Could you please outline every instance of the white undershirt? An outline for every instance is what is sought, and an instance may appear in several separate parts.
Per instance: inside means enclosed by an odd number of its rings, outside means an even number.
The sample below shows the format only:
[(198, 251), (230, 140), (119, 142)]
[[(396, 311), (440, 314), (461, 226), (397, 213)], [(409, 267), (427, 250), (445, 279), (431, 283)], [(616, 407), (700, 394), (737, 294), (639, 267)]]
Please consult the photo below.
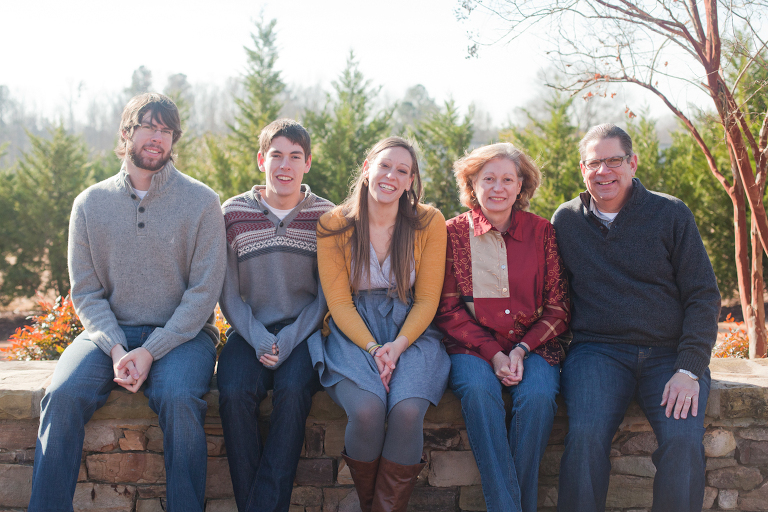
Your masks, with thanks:
[(619, 212), (612, 213), (603, 212), (598, 209), (593, 198), (590, 201), (590, 209), (597, 217), (602, 219), (610, 223), (614, 221)]
[(282, 210), (280, 209), (275, 208), (270, 205), (265, 201), (262, 201), (265, 206), (280, 220), (282, 221), (293, 209)]
[(148, 192), (148, 190), (139, 190), (134, 188), (134, 191), (139, 198), (142, 199), (145, 197)]

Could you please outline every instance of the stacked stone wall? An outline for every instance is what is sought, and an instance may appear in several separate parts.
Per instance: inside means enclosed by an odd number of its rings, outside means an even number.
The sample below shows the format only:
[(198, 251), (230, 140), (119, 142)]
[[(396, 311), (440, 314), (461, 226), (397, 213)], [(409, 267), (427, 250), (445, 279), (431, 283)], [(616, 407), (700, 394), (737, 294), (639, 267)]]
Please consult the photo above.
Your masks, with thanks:
[[(706, 413), (705, 451), (707, 458), (705, 510), (768, 511), (768, 361), (716, 360), (712, 363), (713, 385)], [(117, 389), (88, 424), (75, 497), (75, 510), (158, 512), (165, 509), (165, 479), (161, 429), (144, 396)], [(429, 408), (424, 425), (425, 451), (428, 463), (421, 475), (410, 504), (410, 511), (449, 512), (485, 510), (479, 473), (470, 450), (458, 400), (448, 391), (438, 406)], [(29, 498), (40, 402), (56, 362), (0, 362), (0, 510), (24, 511)], [(350, 512), (360, 510), (348, 469), (339, 455), (343, 446), (346, 416), (323, 391), (315, 396), (307, 426), (304, 446), (297, 473), (290, 512)], [(649, 512), (652, 503), (654, 467), (651, 456), (657, 445), (652, 430), (638, 406), (632, 403), (613, 442), (611, 457), (613, 467), (608, 498), (609, 511)], [(214, 379), (211, 392), (205, 397), (209, 405), (206, 426), (208, 445), (208, 476), (206, 486), (206, 512), (236, 511), (218, 409), (218, 396)], [(539, 506), (541, 511), (555, 511), (559, 463), (568, 426), (561, 400), (559, 410), (540, 472)], [(266, 434), (271, 407), (269, 398), (261, 405), (262, 429)]]

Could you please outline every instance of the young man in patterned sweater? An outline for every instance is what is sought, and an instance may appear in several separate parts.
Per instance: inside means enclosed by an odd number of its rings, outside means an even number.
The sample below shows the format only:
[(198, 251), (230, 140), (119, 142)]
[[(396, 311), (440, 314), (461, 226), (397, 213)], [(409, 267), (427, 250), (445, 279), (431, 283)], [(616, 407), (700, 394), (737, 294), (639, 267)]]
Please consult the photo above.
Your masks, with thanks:
[[(266, 183), (228, 200), (223, 205), (227, 236), (227, 271), (220, 303), (225, 316), (232, 326), (228, 333), (227, 343), (220, 356), (217, 374), (221, 415), (232, 481), (239, 511), (287, 511), (313, 394), (320, 388), (317, 375), (312, 366), (306, 341), (310, 336), (319, 336), (327, 306), (319, 282), (317, 265), (316, 225), (319, 218), (334, 205), (312, 193), (301, 180), (311, 167), (310, 136), (300, 124), (288, 119), (278, 119), (263, 129), (259, 139), (258, 167), (266, 176)], [(260, 403), (271, 388), (273, 392), (273, 409), (268, 437), (262, 446), (258, 424)]]

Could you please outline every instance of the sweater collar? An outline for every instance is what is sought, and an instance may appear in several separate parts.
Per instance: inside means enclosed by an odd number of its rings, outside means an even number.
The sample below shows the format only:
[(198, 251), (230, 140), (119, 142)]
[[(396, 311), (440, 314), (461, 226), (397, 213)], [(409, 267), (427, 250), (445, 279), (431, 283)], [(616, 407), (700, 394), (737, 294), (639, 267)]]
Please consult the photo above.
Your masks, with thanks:
[[(469, 212), (468, 212), (472, 217), (474, 229), (474, 236), (478, 237), (490, 231), (495, 229), (491, 223), (482, 212), (481, 207), (476, 207)], [(522, 232), (518, 229), (520, 216), (517, 210), (512, 210), (510, 225), (507, 232), (512, 238), (518, 241), (523, 241)]]
[[(642, 204), (646, 199), (649, 194), (638, 178), (634, 177), (632, 180), (632, 192), (629, 199), (619, 212), (619, 214), (632, 210)], [(590, 213), (590, 206), (592, 198), (588, 191), (580, 193), (579, 197), (584, 207), (585, 214)]]
[[(163, 168), (152, 176), (150, 186), (147, 195), (159, 194), (171, 180), (171, 176), (177, 171), (170, 159)], [(124, 188), (129, 193), (133, 193), (134, 189), (129, 178), (129, 175), (127, 171), (125, 162), (124, 160), (120, 171), (117, 176), (118, 185)]]
[[(261, 209), (261, 204), (266, 204), (261, 194), (266, 188), (266, 185), (254, 185), (248, 194), (249, 198)], [(291, 210), (303, 209), (312, 195), (309, 185), (305, 184), (301, 184), (300, 189), (304, 196), (304, 198)]]

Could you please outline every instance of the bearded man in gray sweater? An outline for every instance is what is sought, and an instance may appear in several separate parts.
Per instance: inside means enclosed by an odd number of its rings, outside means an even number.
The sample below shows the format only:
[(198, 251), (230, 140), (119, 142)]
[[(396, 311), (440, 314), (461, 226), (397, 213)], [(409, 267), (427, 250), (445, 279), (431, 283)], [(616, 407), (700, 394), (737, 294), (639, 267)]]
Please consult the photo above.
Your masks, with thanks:
[(203, 511), (207, 456), (204, 420), (207, 406), (204, 400), (214, 368), (218, 338), (212, 314), (223, 284), (226, 267), (226, 239), (218, 196), (210, 188), (174, 169), (172, 151), (181, 134), (179, 114), (175, 104), (164, 95), (148, 93), (133, 97), (123, 111), (116, 154), (124, 160), (120, 173), (85, 190), (76, 198), (70, 219), (68, 261), (74, 307), (85, 329), (62, 354), (43, 399), (29, 511), (72, 511), (86, 423), (117, 385), (135, 393), (144, 384), (150, 407), (159, 415), (165, 457), (167, 509), (174, 512)]
[(657, 438), (658, 447), (651, 457), (656, 468), (652, 512), (699, 512), (702, 508), (705, 481), (704, 436), (704, 414), (710, 387), (709, 358), (716, 338), (720, 299), (715, 277), (691, 211), (678, 198), (646, 190), (637, 178), (638, 160), (628, 134), (618, 126), (606, 124), (591, 128), (579, 145), (582, 160), (580, 165), (587, 191), (557, 208), (552, 221), (569, 280), (573, 339), (562, 369), (561, 388), (566, 404), (569, 423), (561, 465), (558, 504), (559, 512), (596, 512), (605, 510), (610, 470), (611, 442), (631, 400), (635, 399), (643, 410)]

